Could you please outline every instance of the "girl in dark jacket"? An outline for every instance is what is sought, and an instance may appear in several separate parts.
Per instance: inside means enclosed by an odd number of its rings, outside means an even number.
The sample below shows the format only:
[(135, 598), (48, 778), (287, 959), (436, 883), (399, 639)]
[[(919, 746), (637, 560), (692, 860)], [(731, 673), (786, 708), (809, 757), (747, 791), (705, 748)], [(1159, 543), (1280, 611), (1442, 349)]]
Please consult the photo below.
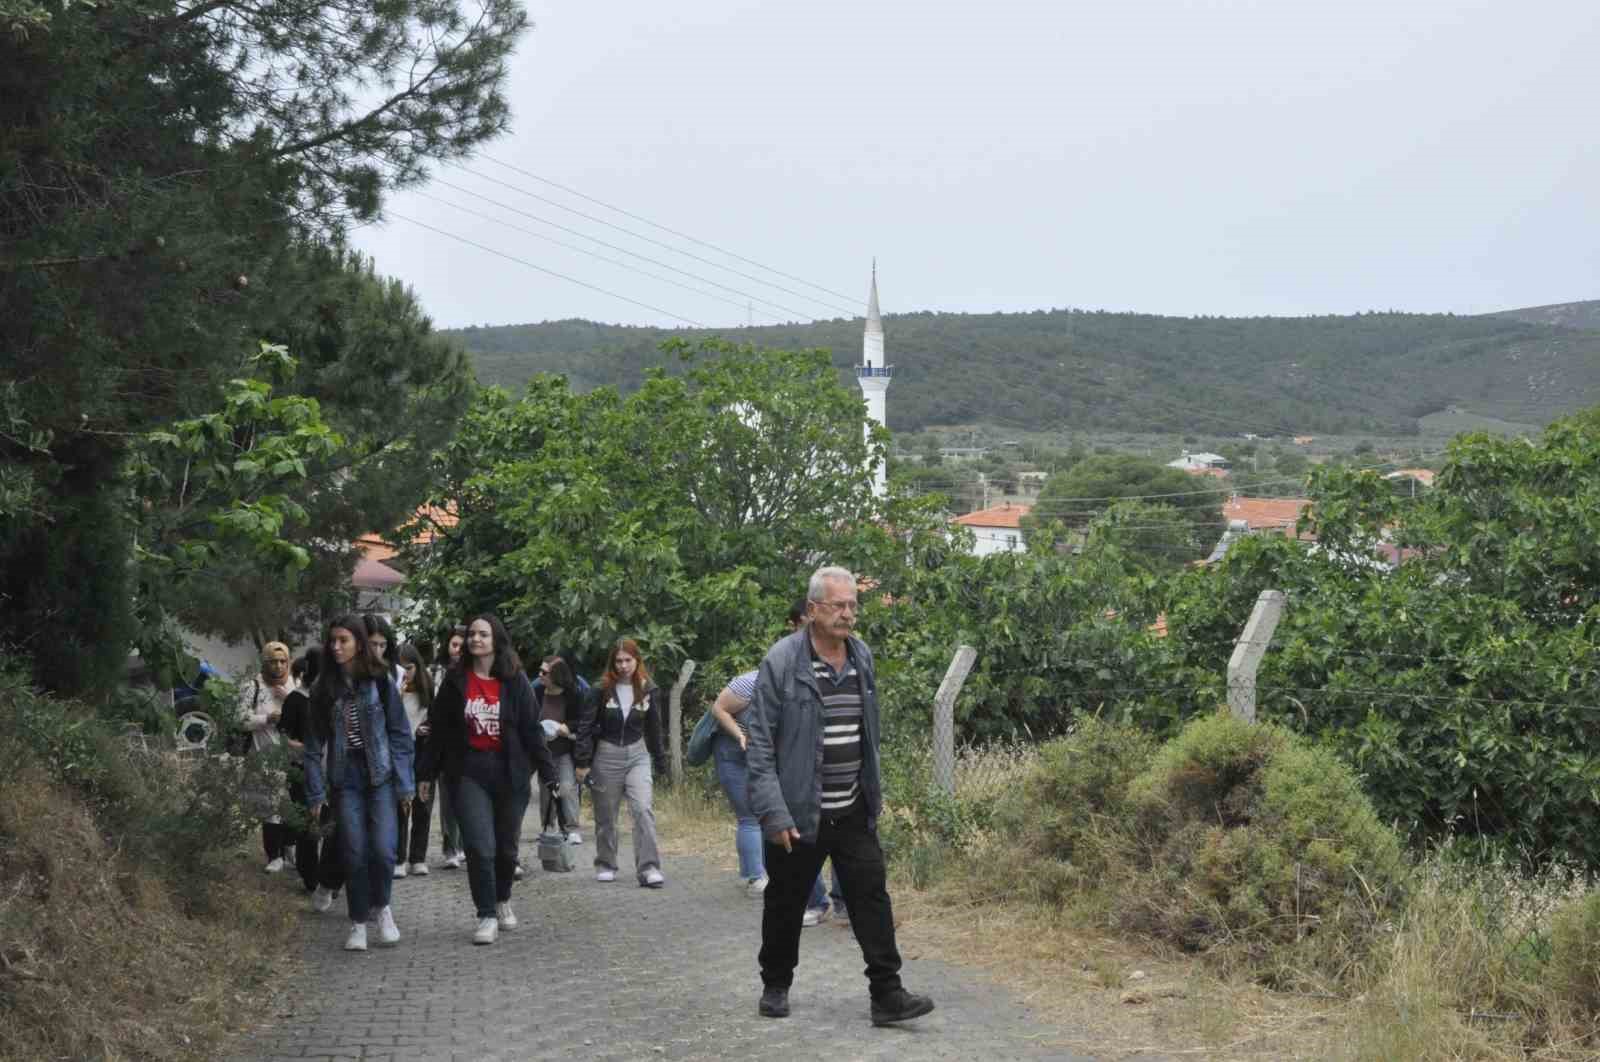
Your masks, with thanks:
[(575, 746), (578, 779), (581, 784), (592, 768), (596, 830), (596, 880), (609, 883), (616, 879), (618, 839), (616, 825), (622, 799), (626, 798), (633, 818), (633, 845), (637, 878), (641, 886), (658, 888), (664, 885), (653, 813), (653, 767), (663, 769), (661, 721), (664, 711), (662, 691), (652, 682), (636, 642), (625, 637), (612, 648), (603, 680), (593, 689), (580, 719)]
[(472, 942), (482, 945), (493, 944), (500, 931), (511, 931), (519, 924), (509, 902), (517, 864), (518, 832), (531, 795), (531, 774), (535, 768), (546, 787), (557, 788), (557, 775), (546, 746), (533, 691), (501, 622), (492, 615), (478, 615), (469, 624), (462, 665), (448, 671), (430, 709), (430, 735), (419, 766), (420, 796), (426, 801), (436, 778), (449, 789), (460, 823), (471, 891), (477, 919)]

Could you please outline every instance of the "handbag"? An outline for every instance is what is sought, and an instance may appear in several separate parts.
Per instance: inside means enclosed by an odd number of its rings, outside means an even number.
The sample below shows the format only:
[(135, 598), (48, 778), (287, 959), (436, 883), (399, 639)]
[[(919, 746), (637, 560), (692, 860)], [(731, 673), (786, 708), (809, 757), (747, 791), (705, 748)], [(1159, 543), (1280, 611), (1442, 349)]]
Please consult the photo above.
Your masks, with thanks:
[(699, 766), (707, 762), (711, 756), (715, 737), (718, 730), (714, 713), (709, 710), (702, 715), (692, 732), (688, 741), (685, 756), (686, 763), (693, 766)]

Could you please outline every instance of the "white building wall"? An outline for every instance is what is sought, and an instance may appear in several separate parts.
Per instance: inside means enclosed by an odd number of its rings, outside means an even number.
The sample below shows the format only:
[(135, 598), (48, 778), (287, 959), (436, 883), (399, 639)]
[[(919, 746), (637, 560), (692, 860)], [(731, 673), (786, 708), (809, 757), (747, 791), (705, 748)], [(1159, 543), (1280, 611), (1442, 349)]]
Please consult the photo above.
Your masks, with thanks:
[(973, 534), (972, 555), (980, 557), (998, 553), (1024, 551), (1025, 547), (1021, 530), (1017, 528), (1000, 528), (966, 525)]

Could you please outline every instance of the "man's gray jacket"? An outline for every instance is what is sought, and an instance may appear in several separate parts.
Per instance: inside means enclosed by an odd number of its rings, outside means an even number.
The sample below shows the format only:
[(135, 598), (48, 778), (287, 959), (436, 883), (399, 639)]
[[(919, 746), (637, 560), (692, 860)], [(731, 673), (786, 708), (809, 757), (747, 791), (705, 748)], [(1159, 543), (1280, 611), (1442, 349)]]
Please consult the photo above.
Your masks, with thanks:
[[(751, 705), (747, 757), (749, 802), (768, 840), (785, 829), (798, 829), (804, 843), (815, 843), (819, 829), (824, 730), (821, 698), (812, 669), (809, 633), (804, 627), (774, 644), (760, 666)], [(875, 826), (882, 807), (879, 755), (880, 727), (872, 655), (865, 643), (851, 635), (848, 641), (850, 657), (859, 675), (863, 712), (862, 754), (860, 784), (870, 827)]]

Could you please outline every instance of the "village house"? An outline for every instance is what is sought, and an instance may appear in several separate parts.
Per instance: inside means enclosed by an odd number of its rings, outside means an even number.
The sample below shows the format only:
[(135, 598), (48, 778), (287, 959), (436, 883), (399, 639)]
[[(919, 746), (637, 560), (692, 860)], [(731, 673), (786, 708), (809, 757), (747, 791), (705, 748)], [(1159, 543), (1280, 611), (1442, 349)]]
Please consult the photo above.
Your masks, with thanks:
[(1032, 506), (1008, 504), (972, 512), (952, 519), (952, 523), (970, 529), (974, 536), (973, 555), (980, 557), (1003, 552), (1019, 552), (1025, 549), (1019, 520), (1031, 511)]
[(1228, 459), (1218, 454), (1206, 452), (1191, 452), (1184, 450), (1178, 459), (1167, 463), (1167, 467), (1179, 469), (1184, 471), (1217, 470), (1227, 470), (1230, 466)]

